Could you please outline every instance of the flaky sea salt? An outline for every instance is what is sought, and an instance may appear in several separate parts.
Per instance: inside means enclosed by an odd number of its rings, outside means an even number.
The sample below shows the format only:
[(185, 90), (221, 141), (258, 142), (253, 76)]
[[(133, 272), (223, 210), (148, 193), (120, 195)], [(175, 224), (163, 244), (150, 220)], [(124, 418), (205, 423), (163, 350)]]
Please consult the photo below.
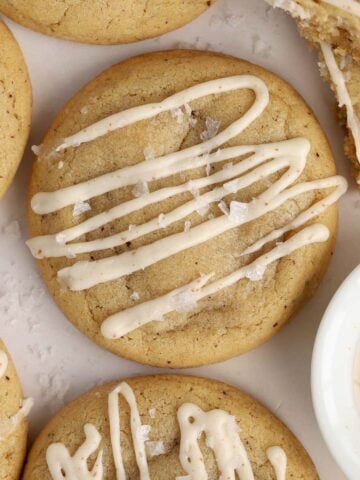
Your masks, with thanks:
[(59, 161), (57, 167), (59, 168), (57, 169), (62, 169), (64, 166), (64, 162), (63, 161)]
[(3, 233), (7, 236), (19, 239), (20, 237), (21, 239), (21, 231), (19, 222), (17, 220), (13, 220), (2, 228)]
[(184, 222), (184, 232), (188, 232), (191, 228), (191, 224), (192, 225), (190, 220), (188, 220)]
[(132, 190), (132, 194), (137, 198), (149, 193), (149, 189), (148, 185), (146, 181), (140, 181), (138, 182), (137, 182)]
[(152, 160), (156, 157), (155, 156), (154, 152), (151, 146), (147, 146), (144, 150), (143, 152), (145, 160), (148, 161)]
[(73, 216), (75, 217), (81, 215), (81, 214), (91, 210), (91, 207), (89, 203), (84, 201), (85, 202), (79, 201), (74, 204), (73, 211)]
[(227, 216), (229, 216), (230, 212), (230, 210), (226, 203), (224, 202), (226, 201), (221, 201), (220, 203), (219, 201), (218, 207), (222, 212), (223, 213)]
[(146, 444), (147, 451), (148, 451), (150, 456), (152, 457), (161, 455), (165, 454), (165, 450), (164, 443), (161, 441), (147, 441)]
[(158, 217), (158, 223), (160, 227), (161, 228), (165, 228), (167, 226), (166, 222), (166, 218), (165, 214), (161, 213)]
[(150, 418), (154, 419), (155, 417), (156, 419), (156, 415), (157, 411), (156, 408), (153, 408), (149, 409), (149, 414)]
[(200, 193), (199, 194), (199, 189), (197, 188), (192, 180), (190, 180), (187, 185), (188, 189), (192, 195), (196, 198), (198, 197)]
[(139, 300), (140, 298), (140, 294), (136, 291), (135, 291), (130, 295), (130, 299), (134, 300), (135, 301)]
[(184, 113), (181, 108), (175, 108), (171, 110), (171, 114), (173, 118), (175, 118), (178, 124), (182, 124), (184, 119)]
[(83, 106), (80, 110), (80, 112), (82, 115), (86, 115), (89, 111), (88, 107), (87, 106)]
[(262, 265), (257, 265), (255, 266), (250, 268), (250, 267), (247, 269), (246, 274), (246, 278), (252, 281), (260, 281), (263, 277), (266, 270), (266, 267)]
[(189, 312), (195, 309), (197, 305), (197, 302), (194, 293), (190, 287), (187, 287), (182, 290), (171, 296), (170, 303), (173, 309), (179, 312)]
[(137, 439), (141, 442), (147, 442), (149, 438), (149, 436), (151, 429), (150, 425), (141, 425), (136, 429), (136, 433)]
[(198, 207), (196, 208), (196, 212), (201, 216), (205, 216), (208, 212), (210, 207), (209, 206), (209, 205), (203, 202), (199, 201), (198, 202)]
[(219, 130), (220, 126), (220, 121), (215, 120), (210, 117), (206, 117), (205, 124), (206, 129), (200, 134), (200, 137), (203, 142), (207, 141), (215, 137), (217, 134)]
[(247, 203), (240, 202), (236, 201), (232, 201), (230, 204), (230, 212), (228, 217), (231, 222), (238, 223), (242, 222), (245, 220), (248, 213), (249, 207)]
[(41, 155), (40, 154), (41, 148), (41, 146), (33, 145), (31, 148), (32, 152), (37, 156)]

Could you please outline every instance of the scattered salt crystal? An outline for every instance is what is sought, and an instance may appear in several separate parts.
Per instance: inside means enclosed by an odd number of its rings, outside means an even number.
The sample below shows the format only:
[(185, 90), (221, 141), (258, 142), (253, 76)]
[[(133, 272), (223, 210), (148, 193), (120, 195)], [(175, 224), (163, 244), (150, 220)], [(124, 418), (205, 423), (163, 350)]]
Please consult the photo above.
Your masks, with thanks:
[(231, 222), (238, 223), (243, 222), (246, 218), (248, 211), (249, 208), (247, 203), (240, 202), (236, 201), (232, 201), (230, 204), (230, 212), (228, 217)]
[(187, 187), (190, 192), (195, 198), (199, 196), (199, 189), (195, 187), (194, 181), (190, 180), (187, 185)]
[(216, 136), (219, 130), (220, 125), (220, 121), (215, 120), (210, 117), (206, 117), (205, 124), (206, 130), (203, 131), (200, 135), (201, 140), (205, 142), (211, 139)]
[(62, 169), (64, 166), (64, 162), (63, 161), (59, 161), (57, 167), (58, 165), (58, 169)]
[(208, 204), (204, 204), (203, 202), (199, 201), (198, 202), (198, 206), (196, 210), (196, 211), (200, 216), (204, 216), (208, 213), (209, 209), (210, 208)]
[(173, 118), (175, 118), (178, 124), (182, 124), (183, 122), (184, 113), (183, 112), (181, 108), (175, 108), (171, 110), (171, 114)]
[(219, 209), (227, 216), (229, 216), (230, 212), (230, 210), (226, 203), (223, 201), (221, 201), (218, 205)]
[(191, 116), (192, 112), (192, 110), (191, 106), (187, 103), (184, 104), (185, 111), (188, 116)]
[(74, 204), (73, 211), (73, 216), (75, 217), (80, 215), (92, 209), (89, 203), (88, 202), (84, 202), (80, 201)]
[(136, 291), (135, 291), (130, 295), (130, 299), (134, 300), (135, 301), (139, 300), (140, 298), (140, 294)]
[(207, 161), (205, 168), (205, 172), (207, 176), (209, 176), (211, 172), (211, 164), (208, 162)]
[(149, 409), (149, 415), (153, 420), (156, 416), (156, 408), (153, 408)]
[(33, 145), (31, 148), (32, 152), (37, 156), (39, 156), (41, 151), (41, 146)]
[(135, 227), (135, 225), (131, 224), (129, 224), (128, 229), (130, 231), (132, 231)]
[(194, 127), (197, 123), (198, 121), (196, 117), (192, 116), (189, 117), (189, 122), (192, 127)]
[(175, 310), (179, 312), (189, 312), (195, 309), (197, 305), (197, 302), (195, 298), (194, 293), (190, 287), (187, 287), (176, 293), (171, 296), (170, 303), (172, 307)]
[(149, 193), (149, 189), (148, 185), (146, 181), (140, 181), (138, 182), (137, 182), (132, 191), (132, 194), (137, 198)]
[(66, 241), (66, 236), (65, 234), (60, 232), (61, 233), (56, 234), (55, 239), (56, 242), (60, 245), (65, 245)]
[(165, 450), (164, 443), (161, 441), (147, 441), (146, 443), (146, 447), (151, 457), (157, 456), (165, 454)]
[(146, 161), (152, 160), (156, 157), (155, 156), (154, 152), (151, 146), (148, 146), (144, 149), (143, 154), (144, 152), (144, 157)]
[(324, 77), (327, 73), (327, 67), (325, 62), (318, 62), (318, 65), (321, 76)]
[(4, 234), (10, 237), (17, 238), (17, 239), (21, 238), (21, 231), (19, 222), (16, 220), (14, 220), (2, 228)]
[(137, 439), (141, 442), (147, 442), (149, 438), (149, 436), (151, 429), (150, 425), (141, 425), (136, 429), (136, 433)]
[(266, 270), (266, 267), (262, 265), (257, 265), (253, 267), (249, 267), (246, 272), (246, 278), (247, 278), (252, 281), (260, 281), (263, 277)]
[(160, 227), (161, 228), (165, 228), (167, 225), (165, 220), (166, 218), (165, 214), (161, 213), (158, 217), (158, 223)]
[(86, 115), (88, 112), (89, 111), (87, 106), (83, 106), (80, 111), (80, 112), (82, 115)]
[(185, 221), (184, 226), (184, 232), (188, 232), (190, 230), (191, 226), (191, 221), (187, 220), (189, 221)]

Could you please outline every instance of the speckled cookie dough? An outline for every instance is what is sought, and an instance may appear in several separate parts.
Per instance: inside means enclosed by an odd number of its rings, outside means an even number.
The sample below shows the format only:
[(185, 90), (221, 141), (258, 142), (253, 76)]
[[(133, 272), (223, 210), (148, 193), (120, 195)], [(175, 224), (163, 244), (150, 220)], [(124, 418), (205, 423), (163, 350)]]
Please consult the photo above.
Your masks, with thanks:
[[(26, 451), (27, 435), (28, 426), (25, 417), (32, 404), (31, 400), (23, 402), (22, 390), (13, 363), (7, 350), (0, 338), (0, 480), (19, 480)], [(19, 413), (19, 408), (23, 405), (24, 408)]]
[(134, 42), (161, 35), (181, 27), (193, 20), (213, 4), (216, 0), (110, 0), (105, 2), (101, 0), (92, 0), (88, 3), (81, 0), (66, 0), (60, 2), (56, 0), (0, 0), (0, 11), (17, 22), (36, 31), (49, 35), (86, 43), (101, 44), (113, 44)]
[[(118, 355), (144, 363), (165, 367), (184, 368), (221, 361), (248, 351), (270, 339), (314, 293), (326, 269), (334, 247), (337, 221), (337, 209), (324, 194), (344, 191), (346, 181), (335, 176), (335, 165), (327, 140), (313, 113), (294, 89), (278, 77), (259, 67), (238, 59), (220, 54), (196, 51), (172, 51), (143, 55), (113, 66), (83, 88), (65, 107), (56, 119), (45, 138), (33, 170), (29, 193), (34, 206), (42, 195), (38, 192), (53, 192), (116, 170), (140, 164), (140, 173), (154, 164), (155, 174), (161, 177), (166, 161), (157, 157), (198, 145), (195, 149), (207, 147), (206, 141), (214, 142), (234, 122), (244, 118), (256, 99), (250, 87), (198, 98), (184, 107), (162, 112), (150, 119), (137, 122), (77, 146), (65, 147), (64, 139), (87, 127), (109, 115), (134, 107), (164, 100), (175, 93), (211, 80), (236, 76), (234, 81), (254, 83), (262, 93), (255, 103), (264, 102), (264, 111), (243, 130), (209, 157), (202, 157), (204, 167), (194, 168), (156, 180), (118, 188), (73, 205), (67, 192), (62, 197), (70, 206), (39, 215), (29, 206), (29, 224), (31, 237), (51, 234), (53, 253), (46, 254), (42, 238), (29, 241), (33, 254), (39, 258), (39, 266), (44, 280), (55, 300), (71, 322), (94, 341)], [(279, 180), (279, 172), (261, 177), (236, 193), (231, 184), (223, 200), (196, 206), (196, 210), (175, 222), (165, 223), (172, 210), (199, 198), (200, 194), (213, 191), (207, 187), (198, 192), (191, 182), (216, 180), (215, 174), (231, 178), (233, 168), (243, 168), (238, 154), (229, 162), (219, 161), (230, 146), (257, 145), (287, 141), (276, 145), (269, 157), (294, 158), (299, 147), (305, 151), (304, 169), (292, 167), (298, 182), (323, 180), (326, 190), (317, 183), (276, 208), (234, 228), (230, 225), (233, 213), (239, 221), (240, 210)], [(142, 202), (148, 193), (179, 185), (187, 186), (182, 193), (135, 210), (82, 235), (74, 246), (92, 250), (98, 240), (111, 236), (113, 247), (79, 254), (73, 253), (61, 231), (127, 202)], [(305, 224), (327, 234), (320, 242), (314, 238), (299, 248), (283, 253), (266, 268), (255, 262), (285, 250), (305, 232), (297, 227), (297, 233), (287, 230), (244, 255), (244, 250), (278, 228), (286, 226), (303, 211), (314, 212)], [(98, 273), (96, 262), (109, 257), (129, 273), (91, 284)], [(248, 265), (245, 275), (235, 282), (194, 302), (194, 295), (205, 284), (205, 288)], [(128, 333), (112, 336), (104, 327), (107, 318), (120, 312), (126, 317), (117, 323), (121, 328), (131, 322)], [(198, 232), (203, 223), (210, 238), (180, 251), (174, 250)], [(94, 269), (78, 283), (66, 268), (76, 263), (76, 267)], [(145, 235), (137, 237), (135, 227), (151, 221), (156, 225)], [(38, 203), (39, 208), (51, 209), (50, 197)], [(168, 295), (174, 308), (164, 312)], [(221, 221), (227, 230), (214, 236)], [(167, 255), (168, 241), (172, 241), (173, 255)], [(141, 254), (143, 269), (136, 264), (139, 250)], [(214, 83), (218, 88), (225, 88), (222, 80)], [(325, 207), (320, 210), (312, 206), (317, 202)], [(281, 156), (285, 144), (289, 150)], [(277, 192), (277, 182), (270, 192)], [(164, 243), (155, 243), (169, 237)], [(263, 209), (268, 205), (264, 198)]]
[(31, 119), (31, 106), (32, 102), (30, 81), (24, 59), (20, 50), (19, 46), (9, 30), (0, 20), (0, 139), (1, 143), (0, 156), (0, 198), (4, 195), (10, 184), (15, 174), (22, 157), (29, 134)]
[[(235, 388), (219, 382), (195, 377), (163, 375), (165, 376), (140, 377), (98, 387), (69, 404), (54, 417), (36, 439), (28, 458), (23, 480), (55, 480), (57, 471), (71, 472), (73, 468), (80, 468), (97, 480), (121, 478), (141, 478), (149, 478), (159, 480), (169, 480), (191, 478), (206, 478), (216, 480), (222, 472), (225, 478), (232, 478), (236, 470), (243, 480), (282, 480), (286, 478), (297, 480), (319, 480), (314, 465), (304, 449), (295, 437), (282, 423), (255, 400)], [(87, 437), (87, 449), (85, 445), (85, 433)], [(139, 455), (135, 458), (134, 447)], [(130, 411), (132, 420), (130, 430)], [(115, 461), (118, 473), (116, 477)], [(198, 444), (201, 450), (197, 453)], [(82, 455), (79, 449), (82, 445)]]

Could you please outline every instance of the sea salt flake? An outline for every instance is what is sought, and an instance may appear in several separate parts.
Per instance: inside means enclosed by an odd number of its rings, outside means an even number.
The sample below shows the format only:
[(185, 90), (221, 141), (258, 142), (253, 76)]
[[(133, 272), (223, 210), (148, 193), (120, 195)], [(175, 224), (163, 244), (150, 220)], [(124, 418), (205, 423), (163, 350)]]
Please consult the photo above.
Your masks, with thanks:
[(83, 106), (80, 110), (80, 112), (82, 115), (86, 115), (87, 114), (89, 110), (87, 106)]
[(229, 216), (230, 212), (230, 210), (226, 203), (224, 202), (226, 201), (222, 201), (218, 204), (218, 208), (227, 216)]
[(184, 232), (188, 232), (190, 229), (192, 224), (190, 220), (188, 220), (184, 222)]
[(150, 425), (142, 425), (138, 427), (137, 426), (136, 433), (137, 439), (141, 442), (147, 442), (149, 438), (149, 436), (151, 429)]
[(167, 224), (166, 222), (166, 218), (165, 214), (161, 213), (158, 217), (158, 223), (161, 229), (162, 228), (166, 228)]
[(146, 443), (146, 447), (151, 457), (157, 456), (165, 454), (165, 450), (164, 443), (161, 441), (147, 441)]
[(176, 293), (171, 296), (170, 303), (172, 307), (175, 311), (182, 312), (189, 312), (193, 310), (197, 307), (197, 302), (194, 293), (190, 287), (187, 287)]
[(137, 225), (129, 224), (128, 228), (128, 232), (129, 230), (130, 232), (133, 231), (136, 226)]
[(262, 280), (263, 277), (266, 270), (266, 267), (262, 265), (255, 265), (257, 266), (249, 267), (246, 271), (246, 278), (252, 281), (258, 281)]
[(132, 194), (137, 198), (149, 193), (149, 189), (148, 185), (146, 181), (140, 181), (136, 183), (132, 191)]
[(198, 207), (196, 208), (196, 212), (201, 216), (205, 216), (208, 212), (210, 207), (209, 206), (209, 205), (205, 203), (198, 200)]
[(191, 116), (192, 114), (192, 110), (191, 106), (187, 103), (185, 103), (184, 106), (185, 111), (188, 116)]
[(143, 151), (145, 160), (148, 161), (152, 160), (156, 157), (155, 156), (154, 152), (151, 146), (147, 146)]
[(190, 180), (187, 185), (187, 187), (191, 194), (196, 198), (198, 197), (200, 193), (199, 194), (199, 189), (195, 187), (194, 181)]
[(220, 126), (220, 121), (215, 120), (210, 117), (206, 117), (205, 124), (206, 129), (200, 134), (200, 137), (203, 142), (207, 141), (215, 137), (217, 134), (219, 130)]
[(16, 220), (14, 220), (2, 228), (4, 234), (10, 237), (17, 238), (17, 239), (21, 238), (21, 231), (19, 222)]
[(136, 301), (140, 299), (140, 294), (136, 291), (135, 291), (130, 295), (130, 299), (134, 300)]
[(157, 411), (156, 408), (153, 408), (149, 409), (149, 414), (150, 418), (154, 419), (155, 417), (156, 419), (156, 415)]
[(211, 172), (211, 164), (208, 162), (207, 161), (205, 168), (205, 172), (207, 176), (209, 176)]
[(59, 161), (57, 167), (59, 168), (57, 169), (62, 169), (64, 166), (64, 162), (63, 161)]
[(173, 118), (175, 118), (178, 124), (182, 124), (184, 119), (183, 120), (184, 114), (184, 113), (181, 108), (175, 108), (171, 110), (171, 114)]
[(73, 216), (75, 217), (80, 215), (92, 209), (89, 203), (87, 202), (79, 201), (74, 204), (73, 211)]
[(247, 203), (240, 202), (236, 201), (232, 201), (230, 204), (230, 212), (228, 217), (231, 222), (238, 223), (243, 222), (246, 218), (248, 213), (249, 207)]
[(39, 156), (41, 151), (41, 146), (33, 145), (31, 148), (32, 152), (37, 156)]

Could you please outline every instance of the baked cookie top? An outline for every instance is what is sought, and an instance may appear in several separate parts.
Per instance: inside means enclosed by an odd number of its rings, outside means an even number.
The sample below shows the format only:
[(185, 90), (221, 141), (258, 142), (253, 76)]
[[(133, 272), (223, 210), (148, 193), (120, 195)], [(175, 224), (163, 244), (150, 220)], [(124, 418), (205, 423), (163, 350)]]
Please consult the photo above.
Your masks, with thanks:
[(56, 0), (0, 0), (0, 11), (15, 21), (36, 31), (49, 35), (86, 43), (101, 44), (108, 44), (127, 43), (142, 40), (164, 34), (181, 27), (193, 20), (213, 4), (216, 0), (109, 0), (105, 2), (101, 0), (91, 0), (91, 2), (85, 2), (81, 0), (66, 0), (60, 2)]
[(58, 116), (45, 138), (34, 167), (30, 185), (29, 225), (32, 237), (28, 244), (39, 264), (44, 279), (55, 299), (70, 320), (82, 331), (101, 345), (119, 355), (157, 366), (187, 367), (219, 361), (252, 349), (272, 336), (315, 290), (325, 270), (334, 245), (337, 215), (335, 202), (346, 189), (346, 180), (335, 175), (334, 161), (326, 139), (316, 119), (301, 97), (285, 82), (269, 72), (247, 62), (215, 53), (173, 50), (136, 57), (111, 68), (94, 80), (73, 98)]
[(296, 480), (314, 480), (318, 478), (315, 468), (306, 452), (290, 431), (255, 400), (236, 389), (220, 382), (194, 377), (165, 375), (160, 376), (133, 378), (117, 384), (109, 384), (95, 389), (71, 403), (53, 418), (37, 438), (29, 455), (23, 480), (57, 480), (63, 478), (60, 472), (68, 478), (76, 478), (73, 472), (80, 471), (83, 479), (109, 480), (126, 478), (188, 480), (227, 478), (235, 478), (236, 473), (241, 480), (282, 480), (289, 478)]
[(0, 157), (0, 199), (8, 188), (15, 174), (22, 157), (29, 133), (31, 120), (31, 111), (32, 99), (30, 82), (25, 62), (18, 44), (6, 26), (0, 20), (0, 138), (1, 142)]
[(23, 400), (22, 390), (15, 368), (8, 352), (2, 340), (0, 338), (0, 480), (15, 480), (19, 478), (21, 472), (26, 451), (27, 429), (27, 423), (26, 418), (31, 408), (33, 403), (31, 399)]

